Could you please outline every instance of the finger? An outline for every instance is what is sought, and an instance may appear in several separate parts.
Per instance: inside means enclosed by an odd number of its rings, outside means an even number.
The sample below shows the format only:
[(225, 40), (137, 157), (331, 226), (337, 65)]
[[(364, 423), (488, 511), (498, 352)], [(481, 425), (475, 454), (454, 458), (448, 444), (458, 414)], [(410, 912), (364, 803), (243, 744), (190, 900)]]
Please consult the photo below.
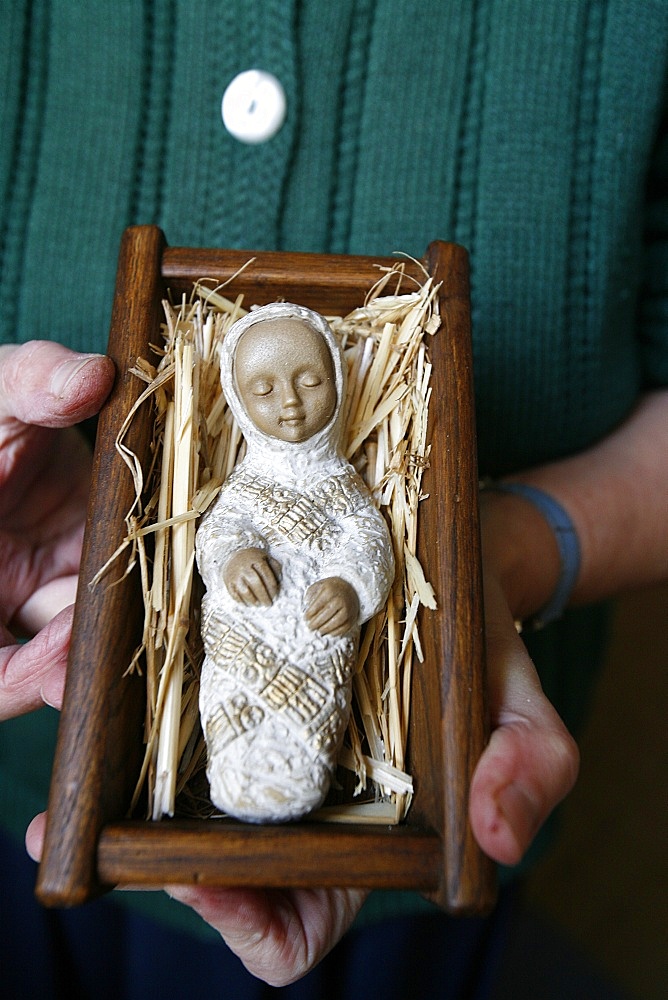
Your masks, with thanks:
[(42, 812), (33, 818), (26, 831), (25, 840), (26, 848), (27, 852), (33, 861), (39, 862), (42, 856), (46, 826), (46, 813)]
[(471, 785), (470, 816), (473, 830), (480, 847), (494, 860), (507, 865), (515, 865), (522, 859), (538, 831), (552, 811), (571, 789), (577, 774), (577, 753), (572, 746), (572, 741), (564, 727), (521, 723), (514, 726), (505, 725), (494, 732), (489, 745), (479, 762)]
[(68, 608), (62, 612), (27, 643), (20, 645), (9, 645), (12, 636), (3, 628), (1, 640), (4, 644), (0, 651), (0, 721), (26, 713), (46, 704), (59, 708), (62, 703), (67, 658), (69, 647), (73, 608)]
[(324, 608), (328, 606), (331, 599), (331, 595), (327, 580), (320, 580), (309, 587), (305, 594), (305, 615), (316, 615)]
[(245, 578), (236, 580), (228, 586), (231, 594), (234, 599), (247, 606), (255, 605), (258, 603), (252, 590), (246, 579)]
[(222, 890), (180, 886), (168, 888), (169, 895), (189, 905), (220, 933), (228, 945), (252, 974), (273, 986), (284, 986), (302, 977), (326, 955), (350, 925), (359, 910), (366, 895), (363, 890)]
[(263, 579), (254, 566), (247, 571), (244, 581), (248, 592), (252, 595), (253, 603), (264, 606), (270, 606), (272, 602), (272, 598), (267, 590)]
[(263, 599), (260, 603), (267, 603), (271, 604), (278, 594), (279, 586), (273, 567), (267, 559), (264, 558), (252, 564), (252, 568), (255, 572), (257, 584), (257, 591), (258, 597), (262, 592)]
[(318, 629), (329, 620), (335, 609), (335, 600), (327, 580), (316, 582), (307, 589), (305, 596), (305, 607), (304, 611), (305, 619), (310, 628), (314, 630)]
[(337, 602), (332, 601), (325, 606), (316, 614), (312, 609), (306, 613), (305, 617), (309, 628), (328, 634), (339, 634), (338, 630), (344, 630), (347, 622), (347, 618), (344, 606)]
[(59, 509), (49, 509), (49, 500), (46, 493), (48, 483), (46, 477), (37, 496), (19, 496), (14, 511), (3, 509), (2, 502), (12, 492), (10, 484), (0, 488), (0, 565), (2, 569), (2, 587), (0, 591), (0, 617), (22, 636), (35, 634), (66, 606), (73, 603), (84, 531), (83, 516), (76, 508), (75, 485), (71, 486), (71, 495)]
[(13, 622), (23, 635), (34, 635), (38, 632), (64, 609), (74, 603), (76, 597), (78, 577), (73, 574), (52, 580), (34, 592), (15, 613)]
[(479, 761), (472, 780), (469, 811), (473, 831), (482, 849), (495, 860), (505, 864), (516, 864), (525, 853), (538, 830), (555, 807), (570, 791), (577, 777), (579, 758), (577, 747), (557, 713), (543, 693), (537, 674), (496, 585), (486, 584), (486, 619), (489, 689), (493, 731), (488, 745)]
[(47, 427), (60, 427), (71, 426), (97, 413), (109, 392), (114, 381), (114, 365), (105, 355), (75, 353), (56, 343), (48, 341), (33, 341), (20, 345), (7, 345), (0, 348), (0, 421), (16, 420), (22, 423)]
[(244, 573), (242, 577), (235, 582), (233, 589), (233, 596), (240, 601), (248, 606), (254, 605), (271, 606), (272, 599), (267, 592), (263, 582), (259, 575), (252, 568), (248, 568)]

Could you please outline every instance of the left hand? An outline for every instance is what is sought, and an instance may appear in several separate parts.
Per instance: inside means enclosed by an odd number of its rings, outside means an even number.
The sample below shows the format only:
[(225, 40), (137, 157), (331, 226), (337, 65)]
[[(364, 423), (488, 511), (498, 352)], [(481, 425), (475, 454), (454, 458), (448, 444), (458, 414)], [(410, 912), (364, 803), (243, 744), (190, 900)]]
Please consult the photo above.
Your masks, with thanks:
[[(544, 606), (554, 591), (560, 570), (558, 547), (551, 529), (533, 505), (515, 496), (483, 491), (481, 502), (488, 686), (492, 726), (491, 738), (475, 770), (470, 793), (469, 813), (474, 834), (482, 849), (495, 860), (512, 865), (520, 860), (543, 822), (576, 781), (579, 757), (577, 747), (542, 690), (536, 670), (514, 626), (514, 618), (525, 619)], [(605, 599), (632, 588), (668, 579), (668, 490), (668, 390), (649, 392), (614, 431), (586, 451), (527, 471), (520, 478), (550, 493), (569, 511), (582, 547), (580, 572), (571, 599), (576, 605)]]
[[(20, 345), (0, 345), (0, 720), (37, 709), (46, 702), (57, 706), (62, 696), (71, 623), (71, 610), (64, 610), (75, 598), (92, 458), (88, 445), (74, 425), (98, 412), (111, 387), (114, 376), (113, 363), (101, 355), (78, 354), (50, 341), (35, 341)], [(33, 637), (19, 644), (17, 638)]]

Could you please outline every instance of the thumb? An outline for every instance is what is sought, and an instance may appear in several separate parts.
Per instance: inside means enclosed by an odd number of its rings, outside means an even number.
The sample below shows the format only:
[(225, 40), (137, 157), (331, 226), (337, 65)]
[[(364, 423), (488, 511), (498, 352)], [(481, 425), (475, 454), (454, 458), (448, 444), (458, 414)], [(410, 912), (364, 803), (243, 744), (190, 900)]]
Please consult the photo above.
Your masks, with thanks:
[(572, 788), (577, 776), (579, 757), (577, 746), (556, 711), (544, 695), (535, 668), (517, 631), (500, 588), (487, 578), (485, 591), (488, 679), (493, 731), (489, 742), (477, 765), (471, 784), (469, 810), (473, 831), (482, 849), (496, 861), (510, 865), (518, 863), (548, 815)]
[(5, 645), (6, 640), (12, 640), (9, 632), (0, 625), (0, 720), (8, 719), (33, 710), (47, 704), (59, 708), (62, 700), (72, 621), (73, 608), (69, 607), (59, 614), (27, 643), (15, 645)]
[(114, 376), (113, 361), (104, 355), (73, 352), (59, 344), (48, 341), (32, 341), (24, 344), (0, 346), (0, 421), (15, 420), (25, 424), (53, 427), (71, 426), (97, 413), (112, 387)]

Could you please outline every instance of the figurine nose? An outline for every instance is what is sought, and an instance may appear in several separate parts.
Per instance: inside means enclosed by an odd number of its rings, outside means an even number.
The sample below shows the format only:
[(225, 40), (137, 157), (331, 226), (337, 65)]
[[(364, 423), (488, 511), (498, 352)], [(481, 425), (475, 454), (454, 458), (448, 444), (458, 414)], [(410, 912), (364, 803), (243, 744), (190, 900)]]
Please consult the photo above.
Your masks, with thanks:
[(301, 400), (295, 385), (291, 380), (286, 380), (281, 387), (281, 401), (283, 407), (292, 407), (301, 405)]

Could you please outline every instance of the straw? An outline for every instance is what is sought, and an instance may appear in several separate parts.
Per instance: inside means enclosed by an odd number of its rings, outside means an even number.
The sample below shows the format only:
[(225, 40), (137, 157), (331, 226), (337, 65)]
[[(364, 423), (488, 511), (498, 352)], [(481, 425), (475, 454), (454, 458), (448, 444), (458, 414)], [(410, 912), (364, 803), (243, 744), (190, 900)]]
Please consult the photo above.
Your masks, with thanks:
[[(117, 449), (133, 475), (136, 496), (115, 556), (95, 576), (98, 584), (116, 558), (128, 551), (128, 570), (139, 563), (144, 595), (145, 621), (141, 642), (128, 668), (144, 672), (147, 686), (146, 750), (133, 801), (133, 810), (145, 790), (148, 797), (148, 815), (156, 819), (176, 812), (178, 793), (204, 768), (205, 750), (197, 712), (199, 670), (203, 654), (199, 632), (200, 585), (194, 569), (194, 543), (197, 520), (215, 498), (220, 487), (244, 453), (243, 441), (220, 389), (218, 351), (231, 324), (247, 311), (240, 296), (233, 301), (202, 280), (179, 303), (164, 302), (163, 341), (154, 347), (156, 360), (138, 359), (131, 370), (144, 386), (118, 435)], [(353, 687), (353, 711), (339, 765), (355, 774), (357, 800), (318, 810), (314, 817), (333, 822), (401, 822), (414, 794), (411, 776), (405, 771), (413, 660), (422, 660), (417, 618), (420, 605), (433, 610), (436, 600), (416, 555), (422, 475), (429, 461), (427, 430), (431, 367), (428, 358), (428, 338), (439, 328), (436, 288), (427, 274), (421, 283), (406, 279), (402, 263), (385, 271), (363, 304), (347, 316), (327, 317), (343, 348), (349, 374), (344, 452), (365, 479), (391, 530), (397, 573), (387, 604), (363, 629)], [(152, 407), (153, 442), (150, 466), (144, 470), (124, 440), (139, 409)], [(383, 294), (394, 282), (394, 293)]]

